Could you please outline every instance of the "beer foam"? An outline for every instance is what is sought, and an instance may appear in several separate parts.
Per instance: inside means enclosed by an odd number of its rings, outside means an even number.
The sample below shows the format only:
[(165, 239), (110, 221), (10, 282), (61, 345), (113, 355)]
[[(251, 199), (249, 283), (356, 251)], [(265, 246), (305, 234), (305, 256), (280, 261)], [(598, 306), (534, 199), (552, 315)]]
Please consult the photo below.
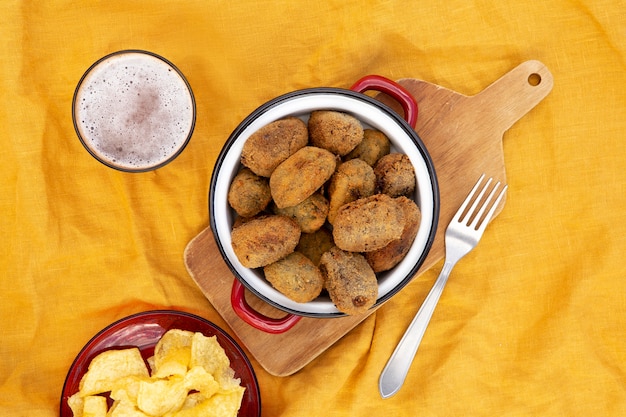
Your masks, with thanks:
[(195, 121), (195, 105), (190, 88), (180, 72), (164, 60), (147, 53), (131, 51), (114, 54), (95, 64), (83, 78), (77, 89), (74, 101), (74, 121), (80, 137), (91, 153), (107, 165), (126, 170), (146, 170), (156, 167), (174, 157), (184, 148), (193, 130)]

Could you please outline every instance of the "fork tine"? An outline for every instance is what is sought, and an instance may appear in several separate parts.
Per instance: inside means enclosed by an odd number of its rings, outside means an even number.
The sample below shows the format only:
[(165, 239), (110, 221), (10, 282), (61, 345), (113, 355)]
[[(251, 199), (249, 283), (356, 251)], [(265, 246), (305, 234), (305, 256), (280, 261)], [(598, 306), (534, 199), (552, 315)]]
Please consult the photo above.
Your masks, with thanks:
[[(484, 212), (488, 206), (495, 192), (500, 186), (500, 182), (497, 182), (492, 190), (480, 208), (479, 212), (475, 216), (470, 226), (476, 230), (478, 230), (478, 224), (482, 217)], [(479, 200), (487, 189), (489, 184), (489, 181), (486, 186), (485, 186), (481, 195), (477, 200), (477, 203)]]
[[(484, 230), (492, 217), (508, 186), (503, 188), (488, 212), (486, 216), (482, 216), (488, 207), (493, 197), (502, 183), (497, 182), (486, 198), (484, 202), (482, 201), (485, 194), (492, 182), (494, 178), (489, 178), (475, 198), (474, 197), (485, 177), (485, 174), (482, 174), (468, 195), (455, 215), (453, 219), (454, 220), (478, 231)], [(470, 208), (466, 209), (470, 202), (473, 202)]]
[[(482, 174), (472, 189), (469, 194), (462, 203), (458, 210), (453, 217), (452, 221), (460, 222), (462, 221), (461, 217), (464, 213), (472, 198), (486, 174)], [(473, 210), (469, 210), (468, 213), (472, 211)]]
[(493, 179), (490, 177), (478, 195), (475, 199), (471, 207), (468, 211), (464, 219), (464, 223), (468, 226), (475, 228), (475, 224), (482, 214), (482, 209), (484, 206), (481, 207), (481, 211), (476, 215), (474, 215), (479, 204), (481, 202), (486, 191), (489, 187)]
[[(497, 207), (502, 199), (505, 193), (508, 188), (508, 185), (505, 185), (497, 197), (495, 201), (486, 215), (483, 221), (480, 225), (477, 230), (482, 234), (482, 233), (493, 216)], [(482, 213), (485, 209), (494, 194), (499, 186), (501, 182), (498, 182), (490, 194), (481, 211), (477, 217), (477, 219), (482, 216)]]
[[(473, 198), (475, 194), (482, 182), (486, 175), (483, 173), (478, 180), (470, 192), (461, 205), (453, 218), (454, 221), (468, 225), (472, 217), (472, 213), (474, 213), (478, 204), (481, 200), (484, 194), (486, 189), (490, 184), (492, 182), (492, 178), (490, 178), (482, 189), (479, 194), (475, 199)], [(473, 205), (466, 211), (467, 206), (473, 201)]]

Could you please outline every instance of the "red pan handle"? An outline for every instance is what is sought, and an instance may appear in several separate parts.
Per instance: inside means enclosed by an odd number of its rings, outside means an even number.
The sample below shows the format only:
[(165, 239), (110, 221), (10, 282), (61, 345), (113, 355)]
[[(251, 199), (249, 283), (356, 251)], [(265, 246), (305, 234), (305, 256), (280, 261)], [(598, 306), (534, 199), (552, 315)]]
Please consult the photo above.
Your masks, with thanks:
[(235, 279), (231, 291), (231, 304), (236, 314), (244, 321), (251, 326), (262, 331), (273, 334), (277, 334), (285, 332), (293, 327), (303, 317), (293, 314), (288, 314), (281, 318), (273, 318), (265, 316), (252, 308), (247, 302), (245, 298), (245, 288), (239, 280)]
[(418, 112), (418, 104), (414, 97), (403, 87), (397, 83), (384, 77), (376, 75), (368, 75), (358, 80), (351, 88), (351, 90), (362, 93), (368, 90), (375, 90), (386, 94), (392, 97), (400, 103), (404, 111), (404, 118), (412, 128), (415, 128), (417, 122)]

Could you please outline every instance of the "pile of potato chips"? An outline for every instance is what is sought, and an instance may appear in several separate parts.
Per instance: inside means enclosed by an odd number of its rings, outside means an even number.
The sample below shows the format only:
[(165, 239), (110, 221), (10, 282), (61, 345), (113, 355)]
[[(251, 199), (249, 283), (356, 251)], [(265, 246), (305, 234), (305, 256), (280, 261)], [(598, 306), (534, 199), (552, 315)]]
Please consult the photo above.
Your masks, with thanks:
[[(207, 337), (201, 333), (174, 329), (166, 332), (155, 346), (154, 356), (148, 359), (149, 371), (138, 348), (105, 351), (96, 356), (91, 362), (79, 385), (79, 391), (67, 399), (74, 417), (183, 417), (202, 416), (233, 417), (237, 415), (245, 388), (240, 386), (240, 380), (234, 377), (234, 372), (230, 367), (230, 362), (215, 336)], [(109, 409), (107, 400), (107, 392), (113, 403)]]

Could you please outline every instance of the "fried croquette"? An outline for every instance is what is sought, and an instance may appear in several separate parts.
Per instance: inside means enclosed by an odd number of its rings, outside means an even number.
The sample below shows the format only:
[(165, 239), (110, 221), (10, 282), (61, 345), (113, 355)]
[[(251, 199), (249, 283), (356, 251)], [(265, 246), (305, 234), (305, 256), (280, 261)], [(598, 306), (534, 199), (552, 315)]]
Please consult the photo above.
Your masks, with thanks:
[(274, 205), (273, 210), (275, 214), (281, 214), (292, 218), (298, 223), (303, 233), (311, 233), (321, 228), (324, 224), (328, 215), (329, 207), (329, 202), (321, 193), (316, 192), (297, 205), (283, 208), (279, 208)]
[(319, 266), (325, 281), (325, 285), (331, 299), (339, 311), (351, 315), (365, 312), (375, 304), (378, 294), (378, 285), (375, 273), (362, 255), (358, 253), (343, 251), (335, 246), (322, 255)]
[(376, 194), (372, 196), (360, 199), (342, 206), (337, 213), (333, 226), (333, 236), (335, 244), (343, 250), (355, 252), (367, 252), (379, 249), (385, 246), (390, 242), (400, 237), (404, 228), (405, 220), (403, 211), (396, 200), (384, 194)]
[(298, 244), (295, 249), (297, 251), (304, 254), (306, 256), (316, 265), (318, 265), (322, 254), (334, 246), (332, 234), (327, 228), (321, 228), (313, 233), (302, 233)]
[(392, 197), (396, 197), (404, 195), (407, 196), (415, 191), (416, 183), (415, 171), (407, 155), (399, 153), (392, 153), (382, 157), (374, 166), (374, 172), (376, 176), (376, 192), (387, 194)]
[(390, 142), (386, 135), (377, 130), (369, 129), (365, 129), (363, 139), (360, 144), (355, 147), (352, 151), (345, 156), (344, 160), (349, 160), (357, 158), (364, 160), (369, 166), (374, 166), (377, 161), (385, 155), (390, 154)]
[(255, 268), (264, 266), (274, 262), (293, 252), (299, 241), (301, 232), (297, 223), (287, 216), (275, 215), (268, 215), (259, 217), (243, 223), (232, 230), (231, 238), (233, 251), (243, 266), (249, 268)]
[(258, 216), (248, 217), (236, 216), (233, 222), (232, 229), (234, 229), (246, 223), (259, 217), (263, 216), (264, 215), (256, 215)]
[(335, 155), (324, 149), (312, 146), (306, 146), (296, 152), (276, 167), (270, 178), (270, 188), (273, 199), (278, 209), (297, 205), (313, 194), (332, 176), (337, 164)]
[(264, 267), (265, 278), (271, 283), (273, 287), (292, 300), (299, 303), (303, 303), (311, 301), (319, 296), (324, 286), (324, 279), (318, 267), (308, 258), (300, 252), (294, 252), (275, 262)]
[(230, 205), (237, 213), (240, 217), (251, 217), (263, 211), (271, 201), (271, 194), (268, 179), (257, 175), (249, 169), (244, 167), (237, 173), (230, 186), (227, 198)]
[(376, 178), (372, 167), (364, 161), (360, 159), (354, 159), (340, 164), (331, 178), (328, 188), (329, 202), (328, 220), (330, 224), (333, 224), (337, 211), (345, 204), (374, 194), (376, 182)]
[(395, 266), (405, 257), (411, 246), (417, 234), (421, 218), (421, 214), (420, 210), (414, 201), (406, 197), (403, 196), (395, 198), (402, 209), (405, 217), (405, 225), (400, 238), (392, 241), (384, 247), (375, 251), (365, 253), (365, 257), (375, 273), (388, 270)]
[(308, 129), (305, 122), (295, 117), (288, 117), (273, 122), (261, 128), (252, 134), (245, 142), (242, 150), (241, 159), (241, 163), (252, 170), (255, 174), (265, 177), (269, 177), (276, 167), (282, 162), (298, 150), (304, 147), (308, 142)]
[(326, 110), (318, 110), (311, 113), (308, 123), (309, 137), (311, 145), (326, 149), (335, 154), (340, 156), (344, 156), (354, 149), (363, 139), (363, 128), (359, 120), (348, 114), (336, 111)]

